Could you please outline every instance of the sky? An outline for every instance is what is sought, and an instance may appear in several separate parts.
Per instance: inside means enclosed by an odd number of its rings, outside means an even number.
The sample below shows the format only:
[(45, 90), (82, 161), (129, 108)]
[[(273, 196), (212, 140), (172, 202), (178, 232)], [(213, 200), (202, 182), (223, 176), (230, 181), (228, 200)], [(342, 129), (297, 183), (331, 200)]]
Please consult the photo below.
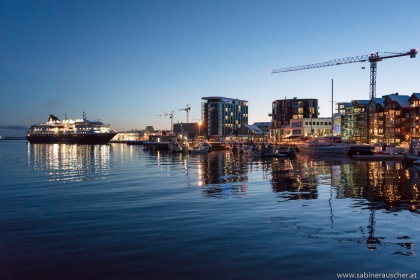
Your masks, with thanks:
[[(318, 98), (321, 118), (331, 116), (331, 103), (369, 99), (369, 63), (365, 62), (283, 73), (271, 74), (273, 69), (304, 65), (377, 52), (381, 55), (406, 52), (414, 48), (420, 48), (420, 1), (397, 0), (295, 0), (134, 0), (82, 0), (39, 0), (35, 1), (1, 0), (0, 6), (0, 129), (11, 126), (25, 127), (46, 121), (51, 113), (60, 118), (81, 118), (83, 110), (91, 120), (99, 119), (120, 131), (145, 128), (150, 125), (157, 129), (171, 129), (170, 117), (158, 115), (174, 112), (173, 123), (187, 122), (187, 113), (182, 109), (190, 105), (189, 122), (201, 120), (202, 97), (219, 96), (242, 99), (249, 101), (249, 123), (270, 121), (271, 106), (274, 100), (289, 98)], [(420, 56), (414, 59), (403, 57), (388, 59), (378, 62), (376, 97), (397, 92), (404, 95), (420, 92)], [(334, 95), (332, 99), (331, 80), (334, 80)]]

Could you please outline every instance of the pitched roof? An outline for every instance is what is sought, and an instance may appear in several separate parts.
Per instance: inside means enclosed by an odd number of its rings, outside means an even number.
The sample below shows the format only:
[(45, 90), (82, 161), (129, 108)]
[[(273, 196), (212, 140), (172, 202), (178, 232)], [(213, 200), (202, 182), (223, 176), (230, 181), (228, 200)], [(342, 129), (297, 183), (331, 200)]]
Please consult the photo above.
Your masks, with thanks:
[(413, 93), (410, 97), (409, 99), (410, 101), (414, 99), (412, 98), (418, 99), (416, 100), (420, 100), (420, 93)]
[(254, 125), (245, 124), (244, 126), (248, 128), (250, 130), (257, 134), (263, 134), (263, 132), (258, 126)]
[(391, 95), (386, 95), (385, 98), (387, 98), (398, 103), (400, 106), (407, 107), (409, 106), (409, 97), (408, 95), (390, 94)]
[(375, 102), (376, 104), (380, 104), (381, 106), (385, 106), (384, 105), (385, 98), (373, 98), (371, 101)]

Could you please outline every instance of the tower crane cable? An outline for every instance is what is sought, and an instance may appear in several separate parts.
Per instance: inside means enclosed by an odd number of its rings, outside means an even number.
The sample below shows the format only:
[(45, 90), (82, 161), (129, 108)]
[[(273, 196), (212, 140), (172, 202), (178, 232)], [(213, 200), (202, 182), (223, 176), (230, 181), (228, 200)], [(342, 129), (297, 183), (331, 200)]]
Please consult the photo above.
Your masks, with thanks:
[(330, 60), (326, 62), (310, 64), (306, 65), (290, 67), (285, 68), (273, 69), (270, 74), (295, 71), (324, 67), (353, 63), (370, 61), (370, 99), (376, 97), (376, 85), (377, 63), (378, 61), (382, 61), (384, 59), (405, 56), (409, 55), (411, 58), (415, 58), (417, 53), (418, 53), (418, 49), (411, 49), (410, 51), (402, 53), (393, 53), (393, 55), (384, 56), (380, 56), (378, 52), (367, 55), (363, 55), (344, 58), (338, 59)]

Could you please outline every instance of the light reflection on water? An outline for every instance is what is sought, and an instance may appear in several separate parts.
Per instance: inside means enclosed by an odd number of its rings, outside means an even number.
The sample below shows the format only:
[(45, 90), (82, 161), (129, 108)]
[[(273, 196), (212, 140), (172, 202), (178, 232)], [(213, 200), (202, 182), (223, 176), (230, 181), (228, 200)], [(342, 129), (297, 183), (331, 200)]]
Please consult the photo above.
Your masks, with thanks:
[(62, 144), (31, 144), (27, 143), (28, 166), (34, 170), (46, 172), (49, 176), (48, 180), (55, 181), (80, 181), (96, 179), (101, 179), (109, 173), (110, 149), (110, 145), (84, 145)]
[[(354, 161), (346, 157), (331, 158), (327, 157), (316, 158), (303, 155), (299, 155), (297, 159), (259, 158), (253, 158), (248, 155), (238, 154), (224, 151), (213, 152), (208, 155), (193, 155), (173, 154), (163, 151), (152, 152), (144, 152), (149, 155), (148, 164), (159, 166), (162, 170), (161, 176), (175, 176), (180, 173), (188, 176), (192, 169), (197, 179), (197, 184), (203, 187), (203, 196), (214, 197), (225, 197), (246, 195), (248, 181), (261, 180), (270, 181), (273, 192), (277, 193), (284, 198), (291, 199), (317, 199), (319, 185), (329, 185), (333, 188), (337, 198), (364, 198), (378, 207), (393, 211), (404, 209), (419, 212), (419, 171), (414, 168), (405, 168), (400, 161)], [(115, 149), (113, 156), (127, 165), (127, 160), (132, 162), (138, 155), (134, 146), (112, 145), (82, 145), (60, 144), (27, 144), (28, 166), (37, 171), (42, 171), (48, 174), (47, 179), (53, 181), (77, 181), (105, 179), (110, 173), (111, 149)]]
[(2, 158), (16, 156), (15, 167), (23, 162), (27, 169), (23, 173), (0, 161), (0, 171), (6, 185), (0, 187), (0, 204), (4, 213), (0, 218), (0, 278), (9, 279), (245, 279), (315, 279), (336, 279), (336, 272), (418, 272), (418, 257), (415, 253), (415, 247), (420, 241), (419, 220), (419, 171), (412, 167), (404, 167), (400, 162), (374, 162), (354, 161), (347, 158), (310, 157), (299, 154), (296, 159), (257, 158), (229, 152), (212, 152), (207, 155), (184, 155), (161, 151), (143, 151), (142, 147), (119, 144), (93, 146), (85, 145), (30, 145), (10, 144), (8, 149), (0, 148)]

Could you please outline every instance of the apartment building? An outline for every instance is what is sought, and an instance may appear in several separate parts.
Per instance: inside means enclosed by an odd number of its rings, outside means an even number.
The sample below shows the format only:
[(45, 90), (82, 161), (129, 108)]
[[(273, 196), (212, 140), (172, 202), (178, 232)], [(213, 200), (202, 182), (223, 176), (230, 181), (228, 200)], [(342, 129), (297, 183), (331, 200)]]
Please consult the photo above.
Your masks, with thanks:
[(248, 102), (249, 101), (217, 96), (212, 97), (204, 97), (201, 99), (206, 101), (202, 103), (202, 110), (203, 128), (205, 131), (207, 137), (224, 137), (234, 135), (239, 133), (239, 130), (243, 125), (248, 124)]
[(291, 120), (302, 119), (311, 119), (318, 118), (319, 114), (318, 109), (318, 99), (300, 99), (296, 98), (290, 99), (286, 99), (276, 100), (272, 102), (272, 111), (271, 115), (272, 121), (272, 126), (270, 134), (271, 136), (271, 140), (275, 142), (283, 141), (286, 135), (285, 130), (288, 126), (290, 128)]
[(402, 142), (410, 141), (415, 133), (417, 138), (419, 135), (417, 127), (419, 123), (418, 119), (419, 119), (420, 102), (418, 100), (420, 94), (414, 93), (410, 96), (406, 95), (400, 95), (396, 93), (394, 94), (386, 95), (381, 98), (373, 98), (369, 103), (368, 107), (369, 111), (368, 116), (369, 133), (368, 138), (368, 143), (377, 143), (398, 144)]

